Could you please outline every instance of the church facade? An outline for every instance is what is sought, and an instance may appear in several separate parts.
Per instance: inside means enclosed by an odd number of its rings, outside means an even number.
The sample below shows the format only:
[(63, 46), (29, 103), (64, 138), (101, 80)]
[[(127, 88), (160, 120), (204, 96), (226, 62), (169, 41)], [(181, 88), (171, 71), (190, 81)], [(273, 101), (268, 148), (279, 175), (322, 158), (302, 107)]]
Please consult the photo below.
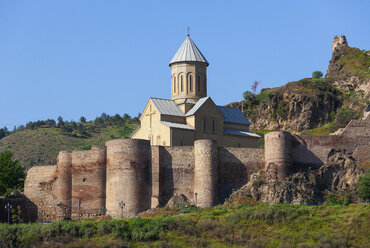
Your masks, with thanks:
[(222, 106), (217, 106), (207, 94), (207, 68), (209, 63), (189, 36), (189, 34), (171, 61), (169, 65), (171, 69), (171, 99), (150, 98), (145, 107), (140, 119), (141, 125), (131, 136), (132, 139), (141, 139), (150, 140), (151, 145), (170, 146), (193, 146), (195, 140), (204, 139), (208, 139), (215, 140), (219, 146), (242, 147), (258, 147), (258, 140), (261, 136), (249, 131), (250, 122), (239, 109)]

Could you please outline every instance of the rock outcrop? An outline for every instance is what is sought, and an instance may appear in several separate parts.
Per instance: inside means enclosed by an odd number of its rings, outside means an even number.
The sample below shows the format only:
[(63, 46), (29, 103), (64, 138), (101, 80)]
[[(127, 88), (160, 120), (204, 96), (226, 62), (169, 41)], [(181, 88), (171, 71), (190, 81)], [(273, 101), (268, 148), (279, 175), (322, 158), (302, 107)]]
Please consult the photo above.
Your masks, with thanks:
[(267, 171), (260, 171), (251, 175), (249, 182), (230, 196), (231, 199), (239, 197), (249, 197), (259, 201), (273, 203), (288, 203), (305, 204), (321, 202), (325, 200), (328, 192), (345, 192), (346, 196), (350, 196), (354, 200), (358, 199), (355, 191), (357, 187), (358, 178), (364, 174), (364, 170), (353, 158), (341, 153), (334, 153), (329, 159), (329, 161), (318, 169), (312, 170), (309, 167), (307, 170), (294, 173), (284, 181), (278, 181), (274, 174)]
[(234, 107), (242, 109), (252, 123), (251, 129), (266, 129), (271, 130), (275, 129), (278, 122), (280, 130), (288, 130), (292, 132), (300, 132), (304, 130), (318, 127), (324, 125), (332, 120), (331, 113), (337, 111), (343, 104), (343, 100), (342, 93), (333, 86), (333, 81), (325, 79), (303, 79), (296, 82), (291, 82), (282, 87), (270, 89), (263, 89), (259, 95), (251, 101), (243, 100), (245, 101), (232, 103), (228, 105)]
[(300, 132), (304, 130), (320, 127), (334, 120), (336, 115), (341, 108), (352, 111), (356, 117), (363, 117), (364, 110), (368, 105), (370, 101), (370, 51), (363, 51), (357, 48), (348, 46), (346, 37), (342, 35), (334, 39), (332, 47), (332, 55), (325, 78), (319, 79), (308, 78), (293, 82), (288, 83), (281, 87), (269, 89), (262, 89), (260, 94), (240, 102), (232, 102), (228, 106), (239, 108), (245, 113), (252, 123), (251, 128), (259, 130), (264, 129), (275, 129), (278, 122), (280, 130), (285, 130), (293, 132)]

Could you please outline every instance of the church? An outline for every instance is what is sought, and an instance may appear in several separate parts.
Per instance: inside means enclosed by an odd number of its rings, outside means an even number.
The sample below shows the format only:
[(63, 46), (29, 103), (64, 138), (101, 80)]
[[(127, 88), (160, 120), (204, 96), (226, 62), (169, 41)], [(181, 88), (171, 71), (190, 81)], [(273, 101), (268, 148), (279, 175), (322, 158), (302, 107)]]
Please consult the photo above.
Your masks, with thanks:
[(152, 97), (149, 99), (142, 113), (140, 120), (141, 124), (133, 133), (130, 138), (150, 140), (151, 145), (170, 146), (193, 146), (195, 140), (204, 139), (208, 139), (215, 140), (219, 146), (238, 147), (258, 147), (258, 140), (261, 136), (249, 131), (250, 122), (240, 110), (235, 108), (216, 105), (211, 98), (207, 94), (207, 68), (209, 63), (195, 44), (188, 34), (185, 40), (169, 64), (171, 71), (171, 99), (164, 99)]

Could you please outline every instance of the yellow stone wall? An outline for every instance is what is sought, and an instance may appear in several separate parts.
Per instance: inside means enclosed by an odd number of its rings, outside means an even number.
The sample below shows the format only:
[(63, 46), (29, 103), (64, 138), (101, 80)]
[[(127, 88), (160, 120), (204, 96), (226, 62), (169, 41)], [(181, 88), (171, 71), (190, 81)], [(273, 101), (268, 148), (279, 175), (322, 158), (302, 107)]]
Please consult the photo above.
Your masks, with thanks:
[[(140, 139), (151, 140), (151, 145), (155, 145), (170, 146), (170, 128), (160, 122), (161, 116), (159, 112), (155, 107), (151, 100), (149, 100), (144, 110), (140, 120), (141, 124), (140, 128), (133, 134), (131, 138), (136, 139)], [(150, 128), (150, 116), (152, 119), (152, 123)], [(171, 121), (169, 116), (167, 121)], [(150, 115), (148, 114), (153, 113)], [(172, 117), (175, 118), (177, 117)]]
[[(211, 139), (217, 141), (218, 146), (243, 147), (257, 147), (258, 142), (258, 138), (233, 135), (223, 134), (224, 128), (243, 130), (249, 130), (248, 126), (239, 124), (225, 123), (223, 121), (223, 116), (219, 111), (211, 99), (208, 99), (194, 115), (188, 117), (161, 115), (150, 99), (145, 108), (141, 117), (141, 127), (135, 132), (131, 138), (136, 139), (143, 139), (151, 141), (151, 145), (171, 146), (193, 146), (195, 140), (204, 139)], [(191, 130), (175, 128), (171, 128), (160, 122), (165, 121), (185, 124), (196, 129), (197, 130)], [(152, 118), (152, 125), (150, 128), (150, 118)], [(204, 121), (205, 120), (206, 127), (204, 130)], [(171, 134), (172, 136), (172, 145), (171, 142)]]
[(173, 128), (172, 131), (173, 138), (172, 142), (172, 146), (193, 146), (194, 144), (194, 135), (195, 131), (191, 130), (181, 129)]
[(245, 131), (249, 131), (249, 125), (238, 124), (234, 123), (224, 123), (224, 128), (229, 129), (241, 130)]
[[(203, 97), (207, 96), (207, 77), (206, 70), (207, 66), (205, 63), (193, 62), (185, 62), (183, 63), (176, 63), (171, 65), (171, 99), (178, 101), (185, 99), (190, 99), (196, 101)], [(192, 77), (192, 86), (190, 86), (190, 77)], [(180, 83), (182, 78), (182, 84)], [(197, 87), (199, 82), (199, 88)]]
[[(207, 100), (195, 114), (194, 122), (196, 131), (195, 132), (195, 140), (202, 139), (209, 139), (216, 140), (218, 144), (222, 145), (223, 133), (223, 116), (218, 110), (214, 103), (210, 99)], [(213, 120), (215, 125), (213, 131)], [(204, 124), (206, 124), (205, 126), (204, 128)]]

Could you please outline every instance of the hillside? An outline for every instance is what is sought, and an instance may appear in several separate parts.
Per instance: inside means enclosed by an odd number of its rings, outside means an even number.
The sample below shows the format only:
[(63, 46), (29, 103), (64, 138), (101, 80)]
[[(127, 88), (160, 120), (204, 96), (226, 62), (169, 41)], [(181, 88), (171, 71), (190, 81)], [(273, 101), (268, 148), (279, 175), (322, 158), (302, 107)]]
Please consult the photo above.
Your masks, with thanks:
[(22, 128), (9, 134), (0, 140), (0, 152), (10, 149), (14, 154), (14, 158), (20, 161), (20, 163), (28, 168), (35, 165), (42, 165), (55, 164), (57, 155), (59, 151), (63, 150), (90, 149), (91, 145), (95, 145), (100, 146), (104, 145), (107, 140), (128, 137), (131, 132), (137, 128), (139, 122), (131, 120), (111, 122), (109, 115), (105, 121), (97, 118), (95, 121), (75, 124), (81, 126), (82, 132), (77, 129), (66, 130), (56, 125), (46, 125), (38, 127)]
[(209, 210), (199, 209), (196, 213), (194, 208), (181, 209), (180, 215), (178, 209), (167, 209), (155, 217), (134, 218), (122, 220), (104, 221), (56, 222), (46, 225), (37, 223), (29, 224), (16, 224), (10, 225), (0, 224), (0, 241), (3, 247), (368, 247), (370, 234), (370, 206), (366, 204), (334, 205), (308, 206), (282, 204), (266, 205), (248, 203), (243, 205), (238, 204), (219, 206)]
[(256, 130), (272, 130), (276, 128), (278, 122), (280, 129), (295, 132), (299, 132), (324, 126), (324, 130), (317, 130), (309, 134), (327, 134), (345, 126), (350, 119), (361, 118), (365, 109), (370, 103), (370, 51), (363, 51), (357, 48), (349, 47), (344, 36), (336, 38), (333, 43), (333, 49), (332, 58), (329, 64), (327, 73), (325, 78), (307, 78), (288, 83), (283, 86), (275, 88), (262, 89), (260, 93), (256, 95), (250, 94), (241, 102), (230, 103), (229, 106), (240, 108), (252, 122), (252, 128)]

